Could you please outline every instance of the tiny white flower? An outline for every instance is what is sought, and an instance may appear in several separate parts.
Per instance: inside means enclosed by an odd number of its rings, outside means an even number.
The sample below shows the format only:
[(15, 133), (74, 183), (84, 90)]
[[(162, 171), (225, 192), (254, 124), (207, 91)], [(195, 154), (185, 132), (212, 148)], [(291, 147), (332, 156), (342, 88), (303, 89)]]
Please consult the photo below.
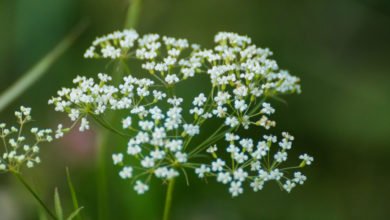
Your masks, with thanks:
[(292, 142), (288, 141), (285, 139), (283, 139), (280, 143), (279, 141), (279, 145), (282, 149), (286, 150), (290, 150), (292, 147)]
[(138, 180), (139, 181), (136, 181), (134, 188), (135, 191), (139, 194), (143, 194), (147, 191), (149, 190), (149, 186), (145, 184)]
[(126, 118), (122, 120), (122, 125), (123, 129), (127, 129), (127, 128), (131, 127), (132, 122), (132, 118), (129, 116), (130, 117), (126, 117)]
[(245, 111), (246, 110), (248, 106), (245, 102), (245, 100), (235, 100), (234, 105), (235, 109), (237, 109), (241, 112)]
[(32, 147), (32, 149), (34, 153), (38, 153), (39, 151), (39, 147), (35, 145)]
[(214, 146), (209, 146), (211, 147), (207, 148), (206, 152), (208, 153), (212, 153), (211, 154), (216, 152), (217, 150), (217, 146), (216, 145), (212, 145)]
[(304, 155), (300, 155), (299, 158), (300, 159), (304, 161), (302, 162), (308, 165), (311, 165), (314, 160), (315, 159), (307, 154), (302, 154)]
[(279, 152), (281, 151), (277, 152), (274, 156), (275, 160), (280, 163), (287, 160), (287, 153), (285, 152)]
[(275, 169), (271, 171), (268, 176), (269, 179), (278, 180), (279, 180), (283, 177), (283, 173), (282, 172), (281, 173), (279, 169)]
[(183, 127), (186, 133), (190, 136), (194, 136), (198, 134), (199, 134), (199, 126), (195, 125), (188, 124), (184, 124)]
[(248, 156), (245, 153), (241, 152), (234, 152), (232, 158), (236, 161), (237, 161), (238, 164), (241, 164), (247, 161), (248, 160)]
[(225, 172), (222, 172), (218, 173), (217, 177), (217, 181), (222, 183), (225, 184), (229, 183), (232, 179), (231, 175), (229, 174), (231, 173)]
[(261, 165), (260, 161), (255, 161), (251, 163), (251, 171), (257, 171), (261, 169)]
[(161, 100), (166, 97), (166, 94), (160, 91), (154, 90), (153, 93), (154, 98), (157, 100)]
[(112, 157), (114, 165), (116, 165), (122, 163), (123, 159), (123, 154), (119, 153), (117, 154), (113, 154)]
[(123, 167), (123, 168), (119, 173), (120, 177), (123, 179), (128, 179), (132, 177), (133, 168), (132, 167), (126, 166), (127, 167)]
[(262, 113), (269, 115), (273, 114), (275, 111), (275, 109), (271, 107), (272, 106), (268, 103), (264, 102), (262, 105), (263, 108), (261, 110)]
[(306, 176), (305, 176), (300, 172), (296, 172), (294, 173), (294, 177), (293, 181), (296, 183), (298, 183), (302, 185), (306, 180), (307, 179)]
[(154, 166), (155, 164), (155, 162), (153, 158), (146, 156), (148, 157), (146, 157), (141, 161), (141, 165), (146, 168), (150, 168)]
[(207, 99), (205, 95), (203, 94), (205, 93), (201, 93), (196, 97), (195, 97), (193, 101), (193, 105), (198, 106), (203, 106)]
[(221, 171), (223, 170), (223, 166), (225, 166), (226, 162), (218, 158), (216, 161), (212, 162), (212, 170), (215, 171)]
[(229, 147), (226, 148), (226, 151), (230, 153), (238, 153), (239, 152), (239, 148), (234, 145), (235, 144), (230, 144)]
[(240, 137), (239, 136), (232, 133), (226, 133), (225, 136), (225, 140), (231, 142), (236, 141), (234, 140), (239, 140)]
[(154, 172), (155, 176), (159, 178), (166, 178), (168, 174), (168, 169), (165, 167), (161, 167), (157, 168)]
[(150, 154), (151, 156), (154, 160), (163, 159), (164, 155), (165, 157), (165, 152), (161, 150), (155, 149), (157, 150), (152, 151)]
[(176, 74), (170, 74), (165, 77), (165, 81), (169, 84), (174, 84), (180, 81), (179, 80), (179, 79)]
[(28, 161), (26, 164), (28, 168), (30, 168), (34, 167), (34, 163), (32, 161)]
[(252, 181), (250, 185), (253, 189), (255, 193), (256, 192), (262, 190), (264, 185), (264, 180), (262, 180), (259, 178), (255, 178), (253, 182)]
[(235, 172), (234, 170), (233, 176), (234, 174), (234, 179), (239, 181), (242, 182), (248, 177), (248, 173), (246, 172), (241, 168), (237, 169)]
[(234, 182), (235, 181), (231, 182), (229, 190), (229, 192), (233, 195), (231, 196), (235, 197), (243, 193), (243, 190), (241, 182), (238, 181)]
[(210, 168), (203, 164), (200, 167), (195, 169), (195, 173), (199, 175), (198, 176), (199, 178), (203, 178), (205, 175), (205, 174), (210, 172)]
[(88, 130), (89, 130), (90, 126), (89, 128), (89, 122), (86, 118), (82, 118), (81, 121), (81, 123), (79, 129), (81, 132)]
[(237, 118), (232, 116), (233, 117), (227, 117), (225, 121), (225, 124), (228, 126), (233, 127), (231, 128), (238, 126), (239, 124), (239, 122)]
[(187, 162), (187, 154), (185, 153), (180, 152), (176, 152), (175, 155), (176, 158), (179, 163), (183, 163)]
[(170, 169), (168, 169), (166, 178), (169, 179), (175, 178), (175, 177), (179, 176), (179, 172), (172, 168)]
[(246, 139), (239, 140), (241, 141), (239, 142), (243, 148), (249, 152), (252, 152), (253, 150), (253, 145), (254, 147), (253, 140), (248, 138)]
[(141, 148), (137, 145), (129, 145), (127, 149), (127, 153), (130, 155), (135, 155), (140, 153), (141, 152)]
[(55, 135), (56, 140), (57, 139), (63, 137), (64, 133), (62, 129), (63, 127), (62, 123), (61, 125), (60, 123), (57, 127), (57, 129)]
[(291, 191), (296, 185), (295, 183), (290, 181), (291, 180), (287, 180), (283, 186), (283, 187), (289, 194)]
[(182, 149), (183, 141), (181, 140), (171, 140), (167, 142), (165, 146), (171, 151), (174, 152), (178, 151)]

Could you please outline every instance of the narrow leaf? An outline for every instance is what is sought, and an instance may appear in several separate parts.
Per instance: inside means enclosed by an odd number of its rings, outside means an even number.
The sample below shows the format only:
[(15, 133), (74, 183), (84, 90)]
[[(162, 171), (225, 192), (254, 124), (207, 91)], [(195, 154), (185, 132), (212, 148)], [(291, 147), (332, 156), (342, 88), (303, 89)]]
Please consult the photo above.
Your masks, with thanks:
[(63, 220), (63, 214), (62, 207), (59, 194), (58, 191), (57, 187), (55, 190), (54, 198), (55, 208), (56, 215), (58, 219), (59, 220)]
[(79, 206), (79, 205), (76, 192), (75, 191), (71, 178), (70, 173), (68, 168), (66, 168), (66, 173), (68, 186), (71, 193), (72, 200), (73, 206), (76, 211), (80, 209)]
[(86, 22), (82, 22), (76, 26), (61, 42), (48, 53), (37, 63), (29, 70), (23, 74), (21, 78), (12, 85), (5, 91), (0, 95), (0, 111), (4, 110), (6, 107), (32, 85), (47, 72), (47, 71), (53, 64), (73, 43), (78, 36), (83, 32), (86, 27)]
[(79, 216), (80, 211), (84, 208), (82, 207), (79, 208), (72, 213), (71, 214), (67, 219), (68, 220), (72, 220), (76, 217)]
[(39, 213), (38, 212), (39, 216), (39, 220), (47, 220), (47, 217), (44, 210), (41, 208), (38, 209)]

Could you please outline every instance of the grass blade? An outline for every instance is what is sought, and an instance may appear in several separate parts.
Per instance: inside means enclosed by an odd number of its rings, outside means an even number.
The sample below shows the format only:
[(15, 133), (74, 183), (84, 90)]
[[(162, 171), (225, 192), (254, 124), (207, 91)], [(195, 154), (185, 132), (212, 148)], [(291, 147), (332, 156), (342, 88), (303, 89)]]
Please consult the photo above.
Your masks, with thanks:
[[(75, 211), (80, 210), (79, 204), (78, 202), (77, 195), (74, 188), (71, 178), (70, 173), (68, 168), (66, 168), (66, 173), (68, 186), (71, 193), (72, 201), (74, 209)], [(78, 215), (78, 219), (81, 219), (80, 215), (79, 217)], [(73, 217), (72, 218), (76, 217), (76, 215)]]
[(8, 105), (18, 97), (28, 88), (36, 82), (39, 78), (43, 76), (56, 60), (69, 48), (80, 34), (86, 29), (87, 23), (85, 22), (81, 22), (55, 47), (48, 53), (37, 63), (29, 70), (19, 79), (5, 91), (0, 95), (0, 112), (5, 109)]
[(72, 213), (67, 219), (68, 220), (72, 220), (76, 217), (79, 216), (80, 211), (84, 208), (82, 207), (79, 208)]
[(61, 203), (60, 198), (58, 191), (58, 190), (59, 189), (55, 188), (54, 200), (55, 208), (55, 212), (57, 216), (58, 220), (63, 220), (63, 212)]
[(38, 210), (38, 215), (39, 213), (38, 219), (41, 220), (48, 220), (44, 210), (43, 209), (39, 207)]

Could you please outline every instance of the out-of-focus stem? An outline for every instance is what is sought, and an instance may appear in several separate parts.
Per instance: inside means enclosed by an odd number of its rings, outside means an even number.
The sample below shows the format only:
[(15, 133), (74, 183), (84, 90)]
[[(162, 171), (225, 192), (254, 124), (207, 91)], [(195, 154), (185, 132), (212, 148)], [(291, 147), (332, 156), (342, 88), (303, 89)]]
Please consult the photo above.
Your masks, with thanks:
[[(108, 141), (109, 132), (107, 129), (103, 129), (98, 132), (98, 165), (97, 163), (98, 169), (98, 208), (99, 212), (98, 215), (98, 219), (104, 220), (109, 219), (108, 216), (109, 216), (107, 207), (108, 203), (108, 197), (106, 165), (107, 152), (106, 145)], [(138, 18), (141, 5), (141, 0), (129, 0), (129, 4), (126, 15), (126, 19), (124, 23), (124, 28), (135, 28), (138, 22)], [(124, 71), (114, 71), (113, 78), (114, 82), (119, 81)], [(110, 113), (107, 117), (107, 121), (112, 122), (115, 116)]]
[[(98, 219), (103, 220), (109, 219), (108, 204), (108, 199), (107, 176), (107, 164), (106, 166), (107, 158), (107, 150), (108, 138), (111, 130), (104, 126), (98, 132), (98, 138), (97, 142), (98, 146), (98, 151), (97, 164), (98, 174), (97, 178), (98, 180), (97, 185), (98, 193), (97, 191), (98, 197)], [(122, 63), (120, 61), (116, 66), (113, 72), (113, 82), (118, 83), (123, 75), (123, 71), (121, 68)], [(115, 119), (115, 115), (112, 112), (106, 115), (106, 121), (110, 122)]]
[(18, 97), (41, 77), (42, 77), (57, 59), (69, 48), (78, 37), (85, 29), (87, 27), (87, 23), (88, 22), (84, 21), (79, 24), (55, 47), (48, 53), (35, 65), (32, 68), (22, 75), (22, 77), (12, 85), (4, 92), (0, 96), (0, 111), (4, 110), (8, 105)]
[(141, 0), (129, 0), (129, 4), (124, 27), (128, 29), (137, 27), (138, 21), (141, 5)]

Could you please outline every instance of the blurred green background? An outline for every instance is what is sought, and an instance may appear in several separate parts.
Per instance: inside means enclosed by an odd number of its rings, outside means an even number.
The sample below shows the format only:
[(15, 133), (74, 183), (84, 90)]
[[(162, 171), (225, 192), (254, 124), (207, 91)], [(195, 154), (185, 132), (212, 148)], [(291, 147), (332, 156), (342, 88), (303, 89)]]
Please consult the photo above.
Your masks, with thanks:
[[(175, 37), (184, 37), (208, 47), (213, 44), (213, 35), (219, 31), (231, 31), (250, 36), (258, 46), (271, 48), (280, 66), (302, 78), (303, 94), (285, 97), (289, 104), (278, 104), (276, 119), (279, 129), (289, 130), (296, 138), (296, 151), (305, 151), (315, 156), (315, 164), (304, 171), (310, 177), (304, 187), (299, 187), (290, 194), (282, 193), (274, 183), (257, 193), (249, 192), (238, 198), (232, 199), (226, 188), (211, 180), (206, 184), (192, 175), (191, 187), (187, 187), (183, 181), (178, 183), (173, 202), (172, 219), (206, 220), (273, 219), (307, 220), (370, 219), (390, 219), (390, 185), (390, 0), (300, 0), (296, 1), (276, 0), (143, 0), (137, 30), (141, 34), (152, 32)], [(105, 68), (105, 62), (82, 59), (83, 52), (95, 37), (121, 28), (124, 22), (128, 0), (64, 0), (60, 1), (44, 0), (0, 0), (0, 93), (4, 91), (26, 71), (49, 51), (82, 19), (89, 18), (90, 25), (86, 31), (40, 80), (5, 110), (0, 113), (1, 121), (13, 121), (13, 110), (20, 105), (32, 106), (34, 117), (42, 127), (53, 127), (57, 123), (67, 120), (47, 106), (47, 101), (60, 87), (70, 85), (73, 78), (79, 74), (92, 76)], [(42, 156), (43, 163), (38, 167), (26, 173), (28, 181), (32, 183), (50, 204), (54, 188), (58, 187), (69, 212), (71, 205), (65, 177), (65, 166), (69, 166), (80, 201), (85, 208), (82, 213), (92, 219), (98, 219), (96, 152), (95, 131), (80, 134), (76, 132), (60, 143), (44, 146)], [(107, 219), (159, 219), (162, 212), (165, 186), (155, 180), (151, 191), (144, 196), (136, 195), (128, 183), (119, 179), (108, 152), (106, 156), (108, 179), (107, 187), (109, 211)], [(0, 220), (37, 219), (37, 207), (32, 198), (11, 175), (2, 175), (0, 179)], [(110, 152), (125, 145), (110, 139), (106, 146)]]

